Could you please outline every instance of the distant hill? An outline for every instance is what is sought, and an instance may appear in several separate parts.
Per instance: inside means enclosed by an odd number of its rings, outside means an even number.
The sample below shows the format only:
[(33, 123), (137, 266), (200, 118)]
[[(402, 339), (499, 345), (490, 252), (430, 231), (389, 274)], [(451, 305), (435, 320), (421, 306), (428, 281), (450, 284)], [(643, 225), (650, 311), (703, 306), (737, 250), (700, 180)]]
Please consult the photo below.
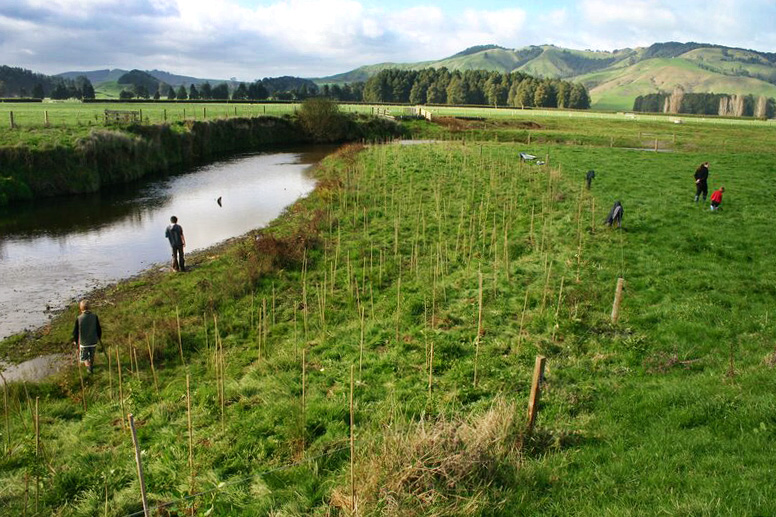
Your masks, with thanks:
[(101, 69), (103, 70), (85, 71), (73, 71), (57, 74), (56, 76), (70, 79), (74, 79), (79, 76), (84, 76), (88, 78), (92, 84), (97, 84), (108, 81), (115, 81), (120, 77), (128, 72), (127, 70), (117, 69)]
[(516, 71), (539, 77), (563, 79), (584, 84), (589, 89), (593, 109), (631, 110), (635, 97), (661, 91), (668, 92), (679, 86), (689, 93), (720, 93), (776, 97), (776, 53), (726, 47), (715, 44), (667, 42), (654, 44), (648, 47), (610, 51), (576, 50), (547, 45), (508, 49), (495, 45), (483, 45), (470, 48), (444, 59), (414, 63), (384, 63), (363, 66), (348, 72), (313, 80), (320, 85), (363, 81), (387, 68), (410, 70), (445, 67), (450, 70), (473, 70), (478, 69), (508, 73)]
[[(56, 76), (73, 79), (78, 76), (85, 76), (94, 84), (117, 81), (122, 76), (130, 72), (129, 70), (117, 69), (102, 69), (104, 70), (82, 71), (71, 71), (58, 74)], [(220, 79), (207, 79), (188, 76), (184, 76), (158, 70), (142, 71), (160, 81), (172, 86), (199, 84), (207, 82), (214, 84), (225, 82), (229, 83), (232, 81)]]
[[(69, 79), (73, 79), (79, 76), (86, 76), (94, 86), (98, 97), (103, 98), (118, 98), (121, 91), (129, 84), (136, 86), (143, 84), (149, 92), (153, 93), (159, 84), (163, 84), (163, 91), (167, 85), (177, 88), (182, 85), (188, 87), (192, 84), (199, 85), (207, 82), (213, 85), (227, 83), (232, 89), (240, 82), (231, 80), (199, 78), (174, 74), (164, 71), (154, 69), (149, 71), (116, 69), (103, 69), (90, 71), (71, 71), (62, 73), (55, 76)], [(132, 74), (128, 79), (120, 80), (128, 74)]]

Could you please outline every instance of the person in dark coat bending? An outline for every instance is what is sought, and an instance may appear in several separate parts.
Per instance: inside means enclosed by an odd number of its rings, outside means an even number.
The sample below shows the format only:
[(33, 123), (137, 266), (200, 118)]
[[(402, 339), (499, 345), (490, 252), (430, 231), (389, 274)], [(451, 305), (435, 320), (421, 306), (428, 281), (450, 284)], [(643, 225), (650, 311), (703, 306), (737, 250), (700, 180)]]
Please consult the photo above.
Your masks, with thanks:
[(93, 371), (95, 352), (97, 344), (101, 342), (102, 331), (98, 316), (94, 314), (90, 311), (90, 306), (88, 300), (81, 300), (79, 304), (80, 314), (75, 321), (72, 337), (74, 345), (80, 346), (80, 360), (87, 368), (90, 374)]
[(609, 226), (616, 224), (618, 228), (622, 227), (623, 208), (620, 201), (616, 201), (613, 206), (606, 220), (605, 219), (605, 224)]

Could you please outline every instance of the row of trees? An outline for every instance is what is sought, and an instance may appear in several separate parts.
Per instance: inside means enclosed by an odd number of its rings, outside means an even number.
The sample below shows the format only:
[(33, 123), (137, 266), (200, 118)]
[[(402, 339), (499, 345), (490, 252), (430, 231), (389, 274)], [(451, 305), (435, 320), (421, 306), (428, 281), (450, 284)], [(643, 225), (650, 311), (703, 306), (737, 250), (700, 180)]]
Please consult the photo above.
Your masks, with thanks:
[(506, 105), (518, 107), (551, 107), (581, 109), (590, 108), (590, 97), (583, 85), (557, 79), (539, 79), (519, 72), (505, 73), (480, 70), (450, 71), (443, 67), (438, 69), (410, 70), (386, 69), (367, 80), (364, 87), (363, 100), (369, 102), (390, 102), (420, 104), (439, 104)]
[(241, 82), (235, 86), (224, 82), (212, 86), (208, 81), (200, 84), (181, 85), (176, 88), (160, 81), (153, 89), (153, 96), (146, 83), (139, 82), (121, 90), (120, 99), (142, 98), (147, 99), (152, 97), (157, 100), (163, 97), (172, 100), (262, 100), (270, 98), (281, 100), (300, 100), (319, 95), (319, 89), (313, 82), (305, 79), (287, 77), (267, 78), (249, 83)]
[[(174, 87), (160, 83), (153, 96), (156, 100), (162, 97), (172, 100), (264, 100), (270, 98), (278, 100), (303, 100), (311, 97), (320, 96), (341, 101), (390, 102), (420, 104), (443, 104), (460, 105), (464, 104), (527, 107), (550, 107), (584, 109), (590, 108), (590, 98), (588, 92), (581, 84), (555, 79), (538, 79), (516, 71), (510, 74), (477, 70), (461, 72), (443, 68), (412, 71), (387, 68), (365, 82), (357, 82), (341, 85), (327, 84), (320, 88), (309, 80), (290, 77), (267, 78), (249, 83), (229, 84), (223, 83), (213, 86), (208, 83)], [(121, 98), (127, 99), (135, 97), (150, 98), (149, 90), (143, 84), (138, 84), (131, 90), (123, 90)]]
[(0, 97), (44, 98), (49, 97), (53, 99), (84, 98), (94, 98), (95, 94), (94, 89), (89, 79), (84, 76), (79, 76), (74, 79), (46, 75), (32, 72), (23, 68), (3, 66), (0, 69)]
[(681, 88), (677, 88), (671, 93), (661, 92), (638, 96), (634, 102), (633, 111), (643, 112), (712, 115), (743, 117), (772, 118), (776, 115), (776, 99), (763, 96), (705, 93), (687, 93)]

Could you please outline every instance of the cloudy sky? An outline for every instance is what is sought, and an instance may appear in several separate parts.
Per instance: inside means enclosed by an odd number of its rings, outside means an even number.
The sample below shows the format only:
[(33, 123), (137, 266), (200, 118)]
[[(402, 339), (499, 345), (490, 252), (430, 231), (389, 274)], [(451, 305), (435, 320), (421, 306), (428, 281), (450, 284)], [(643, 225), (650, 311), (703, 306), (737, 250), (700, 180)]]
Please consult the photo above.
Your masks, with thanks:
[(117, 68), (159, 69), (179, 74), (218, 79), (234, 77), (246, 81), (281, 75), (318, 77), (347, 71), (362, 65), (384, 62), (411, 62), (440, 59), (474, 45), (494, 43), (509, 48), (548, 43), (570, 48), (606, 50), (670, 41), (694, 41), (776, 52), (776, 0), (468, 0), (381, 0), (0, 0), (0, 64), (23, 67), (38, 72), (52, 74), (66, 71)]

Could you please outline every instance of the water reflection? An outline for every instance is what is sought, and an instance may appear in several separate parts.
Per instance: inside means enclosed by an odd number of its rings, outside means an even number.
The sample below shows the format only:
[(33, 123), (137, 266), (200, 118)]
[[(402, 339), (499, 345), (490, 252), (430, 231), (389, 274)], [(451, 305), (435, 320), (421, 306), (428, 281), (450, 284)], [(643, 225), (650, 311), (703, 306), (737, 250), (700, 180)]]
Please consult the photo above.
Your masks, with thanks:
[[(307, 194), (315, 185), (307, 169), (331, 151), (331, 147), (316, 147), (272, 153), (248, 155), (202, 167), (187, 173), (137, 184), (131, 187), (111, 188), (102, 193), (38, 202), (32, 205), (0, 210), (0, 339), (25, 328), (44, 325), (49, 317), (45, 307), (60, 308), (73, 298), (99, 286), (133, 275), (152, 264), (167, 263), (170, 248), (163, 234), (171, 215), (176, 215), (185, 232), (188, 252), (201, 249), (267, 224), (299, 197)], [(220, 195), (222, 207), (215, 202)]]

